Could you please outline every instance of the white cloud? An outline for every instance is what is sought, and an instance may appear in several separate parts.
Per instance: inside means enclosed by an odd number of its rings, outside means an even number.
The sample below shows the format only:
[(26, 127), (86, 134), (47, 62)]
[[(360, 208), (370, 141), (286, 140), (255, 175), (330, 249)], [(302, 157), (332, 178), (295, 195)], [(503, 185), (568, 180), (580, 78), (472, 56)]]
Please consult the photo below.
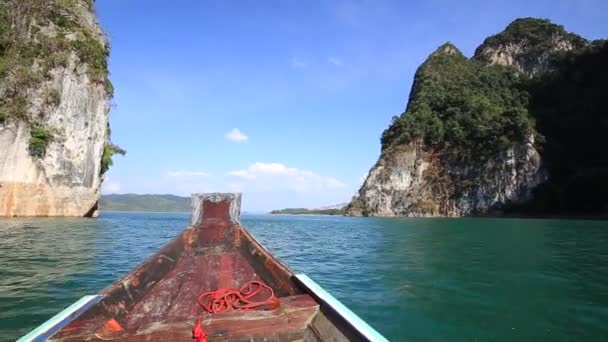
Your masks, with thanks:
[(343, 64), (344, 64), (342, 59), (335, 57), (329, 57), (328, 60), (329, 63), (335, 66), (339, 66), (337, 67), (343, 66)]
[(234, 171), (231, 171), (227, 173), (228, 176), (232, 176), (239, 177), (247, 179), (254, 179), (256, 178), (255, 175), (251, 174), (246, 170), (238, 170)]
[(103, 194), (108, 194), (117, 193), (120, 191), (121, 187), (119, 183), (111, 181), (109, 177), (103, 181), (101, 190)]
[(320, 192), (346, 188), (347, 185), (333, 177), (319, 175), (313, 172), (292, 167), (279, 163), (271, 163), (255, 162), (245, 169), (237, 170), (228, 172), (226, 175), (241, 178), (251, 188), (263, 191), (288, 190), (294, 191), (299, 193)]
[(307, 67), (308, 64), (302, 59), (298, 57), (293, 57), (291, 61), (291, 66), (294, 68), (299, 69)]
[(249, 138), (248, 136), (241, 132), (238, 128), (234, 128), (225, 135), (225, 138), (230, 141), (237, 142), (244, 142), (248, 140)]
[(255, 179), (259, 176), (276, 175), (288, 175), (293, 176), (297, 174), (298, 170), (295, 168), (289, 168), (282, 164), (278, 163), (267, 163), (257, 162), (252, 164), (246, 169), (239, 170), (233, 171), (226, 173), (231, 176), (235, 176), (247, 179)]
[(200, 171), (168, 171), (167, 174), (170, 177), (206, 177), (210, 176), (210, 174), (206, 172)]

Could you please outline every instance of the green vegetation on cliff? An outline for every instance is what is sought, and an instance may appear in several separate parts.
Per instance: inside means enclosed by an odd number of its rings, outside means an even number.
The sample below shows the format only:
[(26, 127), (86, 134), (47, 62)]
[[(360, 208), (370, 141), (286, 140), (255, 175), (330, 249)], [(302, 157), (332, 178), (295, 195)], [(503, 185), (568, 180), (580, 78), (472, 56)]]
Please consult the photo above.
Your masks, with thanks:
[[(114, 90), (110, 81), (107, 61), (110, 51), (109, 43), (87, 24), (79, 20), (81, 11), (92, 11), (93, 0), (1, 0), (0, 8), (0, 124), (4, 124), (7, 120), (19, 120), (27, 123), (31, 129), (31, 136), (29, 148), (31, 156), (39, 158), (44, 157), (48, 143), (53, 140), (53, 135), (44, 126), (44, 119), (50, 110), (60, 105), (62, 93), (47, 82), (52, 80), (52, 71), (58, 68), (67, 68), (73, 61), (77, 67), (83, 66), (90, 81), (104, 86), (108, 100), (112, 99)], [(113, 154), (125, 151), (110, 143), (108, 138), (108, 142), (104, 150), (102, 172), (106, 171), (112, 163), (111, 158)], [(35, 106), (32, 95), (42, 88), (45, 95), (43, 106)]]
[(107, 143), (105, 144), (101, 162), (101, 168), (100, 173), (103, 174), (108, 171), (113, 164), (113, 157), (115, 154), (124, 155), (126, 154), (126, 151), (118, 146), (111, 143)]
[[(0, 113), (4, 113), (4, 120), (10, 115), (20, 119), (28, 119), (26, 113), (15, 111), (12, 102), (21, 98), (31, 89), (39, 88), (44, 81), (49, 79), (51, 70), (57, 67), (66, 67), (70, 56), (70, 52), (74, 52), (80, 63), (86, 65), (87, 72), (92, 81), (104, 84), (109, 98), (113, 95), (113, 88), (109, 79), (107, 60), (109, 53), (109, 44), (93, 33), (76, 20), (75, 12), (79, 10), (79, 3), (84, 0), (53, 0), (49, 1), (37, 0), (27, 0), (11, 1), (7, 0), (0, 2), (0, 81), (6, 85), (0, 106)], [(17, 11), (28, 14), (20, 16), (15, 13)], [(27, 110), (26, 106), (18, 106), (22, 110)]]
[(382, 149), (389, 152), (391, 147), (407, 144), (419, 140), (423, 141), (426, 145), (448, 152), (463, 160), (476, 159), (483, 159), (509, 147), (515, 142), (521, 142), (534, 132), (534, 122), (527, 111), (528, 95), (522, 84), (522, 77), (509, 68), (498, 66), (488, 66), (477, 61), (468, 59), (464, 56), (450, 43), (440, 46), (417, 71), (412, 89), (407, 111), (399, 117), (394, 117), (391, 126), (381, 135)]
[(48, 145), (51, 140), (51, 136), (49, 132), (43, 128), (39, 127), (32, 127), (30, 131), (29, 149), (30, 155), (37, 157), (42, 157), (46, 153), (46, 149)]
[(143, 195), (135, 194), (110, 194), (110, 195), (101, 195), (99, 207), (101, 211), (130, 211), (153, 212), (189, 212), (191, 200), (189, 197), (183, 197), (172, 195), (151, 195), (147, 194)]
[(546, 19), (532, 18), (521, 18), (515, 20), (506, 27), (504, 31), (485, 39), (483, 43), (476, 49), (474, 58), (487, 62), (489, 61), (483, 52), (488, 49), (492, 50), (512, 44), (522, 45), (525, 49), (525, 54), (521, 55), (521, 63), (526, 66), (530, 66), (537, 65), (540, 59), (554, 51), (557, 44), (566, 42), (576, 49), (583, 47), (586, 43), (585, 39), (575, 34), (566, 31), (562, 25), (555, 24)]

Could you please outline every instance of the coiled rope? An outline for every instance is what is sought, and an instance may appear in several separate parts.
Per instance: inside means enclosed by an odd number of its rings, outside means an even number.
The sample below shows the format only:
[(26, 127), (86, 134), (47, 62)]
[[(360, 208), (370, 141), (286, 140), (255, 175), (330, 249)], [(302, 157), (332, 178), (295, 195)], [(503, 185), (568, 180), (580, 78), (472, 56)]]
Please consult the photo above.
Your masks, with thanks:
[(252, 310), (259, 309), (272, 310), (276, 308), (280, 305), (278, 299), (275, 295), (273, 289), (267, 285), (259, 281), (250, 281), (239, 289), (231, 288), (221, 288), (215, 291), (204, 292), (198, 298), (198, 302), (208, 313), (217, 313), (233, 309), (238, 310)]
[[(208, 312), (213, 314), (226, 311), (235, 310), (251, 311), (252, 310), (273, 310), (279, 307), (280, 303), (272, 288), (265, 284), (259, 281), (249, 281), (244, 286), (239, 289), (233, 288), (223, 288), (213, 291), (205, 292), (199, 295), (198, 300), (199, 305)], [(193, 337), (199, 342), (206, 342), (207, 338), (206, 334), (201, 324), (201, 317), (199, 316), (196, 321), (193, 331)]]

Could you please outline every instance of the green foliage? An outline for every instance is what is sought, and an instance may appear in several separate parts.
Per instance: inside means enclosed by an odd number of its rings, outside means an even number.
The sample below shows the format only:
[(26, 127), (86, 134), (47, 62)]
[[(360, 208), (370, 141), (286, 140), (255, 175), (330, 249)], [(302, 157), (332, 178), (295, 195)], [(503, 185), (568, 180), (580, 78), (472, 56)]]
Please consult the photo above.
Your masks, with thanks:
[(9, 68), (9, 62), (6, 57), (0, 56), (0, 79), (2, 79), (6, 74)]
[(113, 156), (116, 154), (125, 155), (126, 151), (118, 146), (110, 143), (109, 143), (104, 146), (104, 150), (102, 155), (101, 164), (101, 175), (108, 171), (113, 164)]
[(554, 46), (555, 42), (551, 41), (556, 37), (560, 37), (574, 42), (580, 47), (586, 43), (585, 39), (575, 34), (567, 32), (562, 25), (557, 25), (551, 22), (547, 19), (529, 18), (520, 18), (515, 20), (507, 26), (505, 30), (498, 34), (486, 38), (483, 43), (477, 50), (478, 51), (487, 47), (496, 47), (500, 45), (504, 45), (516, 42), (522, 42), (531, 47), (535, 47), (535, 51), (548, 51)]
[(46, 152), (48, 145), (52, 139), (51, 135), (48, 131), (41, 127), (32, 127), (30, 131), (29, 147), (29, 151), (30, 155), (36, 157), (40, 158), (44, 156)]
[(101, 166), (101, 174), (103, 174), (109, 170), (109, 169), (113, 164), (113, 158), (112, 160), (113, 154), (113, 150), (110, 146), (106, 145), (105, 147), (104, 145), (104, 150), (102, 155)]
[(0, 3), (0, 78), (5, 76), (7, 69), (8, 71), (9, 63), (8, 57), (7, 55), (12, 45), (14, 34), (12, 27), (12, 20), (8, 13), (4, 3)]
[(110, 52), (108, 44), (104, 44), (94, 37), (87, 31), (81, 31), (78, 39), (72, 42), (72, 46), (76, 51), (79, 58), (82, 62), (87, 64), (89, 69), (89, 73), (94, 80), (105, 80), (108, 75), (107, 60)]
[(8, 99), (6, 98), (0, 99), (0, 124), (4, 123), (8, 118), (12, 118), (25, 119), (27, 112), (27, 99), (23, 96), (18, 96), (13, 99)]
[(108, 77), (106, 77), (104, 81), (104, 86), (107, 95), (110, 99), (114, 97), (115, 88), (114, 87), (112, 83)]
[[(23, 114), (27, 111), (21, 111), (21, 103), (11, 103), (26, 95), (28, 90), (38, 88), (42, 82), (51, 78), (51, 69), (58, 67), (67, 67), (70, 56), (74, 52), (81, 63), (86, 64), (86, 70), (91, 80), (104, 85), (109, 99), (113, 96), (113, 87), (108, 77), (107, 59), (109, 54), (109, 45), (80, 24), (75, 19), (79, 0), (25, 0), (13, 3), (0, 1), (0, 81), (6, 84), (0, 102), (0, 119), (2, 123), (10, 117), (25, 119), (25, 115), (12, 115), (16, 113)], [(23, 17), (24, 25), (13, 26), (11, 6), (18, 6)], [(55, 32), (49, 35), (48, 30), (41, 30), (41, 26), (53, 28)], [(57, 96), (47, 98), (55, 104)], [(15, 27), (25, 32), (14, 32)], [(87, 5), (92, 6), (92, 1), (86, 0)], [(15, 39), (28, 36), (28, 39)]]
[(63, 8), (68, 9), (73, 9), (76, 4), (76, 1), (78, 0), (55, 0), (57, 4)]
[(48, 79), (50, 78), (50, 72), (53, 68), (60, 67), (67, 67), (70, 54), (70, 42), (63, 33), (59, 33), (56, 37), (51, 37), (44, 35), (38, 35), (36, 42), (28, 45), (28, 48), (31, 52), (29, 56), (23, 56), (24, 59), (29, 60), (35, 60), (39, 61), (42, 67), (41, 74)]
[[(87, 64), (87, 71), (92, 80), (103, 83), (110, 98), (113, 96), (113, 87), (109, 79), (109, 74), (107, 62), (110, 52), (109, 43), (100, 40), (87, 30), (79, 26), (77, 22), (73, 21), (70, 17), (63, 14), (61, 9), (73, 9), (75, 5), (75, 0), (57, 0), (60, 8), (54, 7), (48, 12), (48, 19), (54, 23), (63, 30), (55, 37), (50, 39), (52, 44), (41, 44), (35, 50), (40, 52), (47, 51), (44, 55), (47, 65), (53, 67), (67, 64), (67, 56), (65, 55), (65, 51), (74, 50), (81, 63)], [(68, 40), (65, 36), (66, 32), (76, 33), (76, 39), (72, 39)], [(43, 40), (49, 41), (49, 37), (42, 37)], [(56, 56), (54, 55), (63, 53), (63, 55)], [(92, 6), (92, 2), (88, 5)]]
[(17, 89), (23, 89), (28, 88), (42, 81), (42, 75), (38, 72), (28, 66), (18, 66), (14, 69), (13, 76), (13, 86)]
[(463, 160), (483, 159), (507, 148), (515, 142), (524, 140), (529, 134), (534, 132), (534, 121), (527, 112), (528, 94), (523, 86), (522, 77), (510, 69), (498, 66), (487, 66), (477, 61), (467, 59), (451, 45), (439, 47), (417, 71), (407, 111), (399, 117), (394, 117), (391, 125), (382, 135), (381, 139), (383, 151), (389, 152), (401, 145), (421, 140), (427, 145), (446, 151)]
[(12, 44), (14, 33), (12, 29), (12, 20), (6, 8), (4, 3), (0, 3), (0, 58), (8, 51)]

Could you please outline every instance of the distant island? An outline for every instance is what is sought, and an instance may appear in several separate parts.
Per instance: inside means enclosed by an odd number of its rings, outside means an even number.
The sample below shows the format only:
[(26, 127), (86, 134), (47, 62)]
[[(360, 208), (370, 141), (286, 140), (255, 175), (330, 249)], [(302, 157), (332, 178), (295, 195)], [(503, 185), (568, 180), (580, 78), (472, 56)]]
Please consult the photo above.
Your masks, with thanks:
[[(109, 194), (107, 195), (102, 195), (100, 199), (100, 211), (106, 211), (146, 212), (190, 212), (191, 198), (167, 194)], [(283, 214), (302, 215), (306, 214), (315, 215), (343, 215), (347, 203), (338, 204), (314, 209), (304, 208), (288, 208), (277, 210), (272, 210), (269, 214)]]
[(112, 194), (108, 195), (102, 195), (100, 199), (100, 211), (124, 211), (157, 212), (189, 212), (191, 200), (190, 197), (183, 197), (174, 195), (142, 194)]
[(279, 214), (302, 215), (343, 215), (345, 207), (346, 207), (347, 203), (342, 203), (344, 204), (339, 204), (331, 206), (313, 209), (303, 208), (288, 208), (277, 210), (272, 210), (269, 214)]

